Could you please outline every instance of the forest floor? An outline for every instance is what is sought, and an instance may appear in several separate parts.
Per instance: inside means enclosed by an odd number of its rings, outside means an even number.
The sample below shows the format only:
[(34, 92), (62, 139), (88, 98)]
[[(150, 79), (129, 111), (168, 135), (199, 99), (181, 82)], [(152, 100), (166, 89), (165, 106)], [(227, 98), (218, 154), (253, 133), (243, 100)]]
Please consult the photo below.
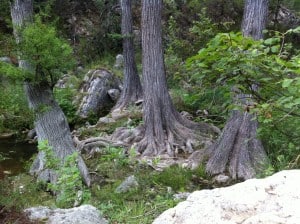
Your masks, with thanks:
[[(192, 192), (196, 190), (209, 189), (216, 187), (211, 178), (205, 174), (205, 168), (201, 166), (194, 170), (186, 169), (179, 165), (175, 165), (162, 169), (156, 169), (155, 165), (161, 162), (159, 158), (153, 159), (150, 165), (145, 160), (137, 160), (129, 154), (124, 153), (125, 149), (120, 147), (105, 146), (99, 151), (92, 154), (88, 152), (83, 151), (83, 156), (89, 169), (92, 179), (92, 185), (89, 191), (91, 197), (82, 203), (90, 204), (96, 207), (102, 212), (104, 217), (112, 223), (151, 223), (160, 214), (169, 208), (173, 207), (185, 198), (176, 198), (175, 195), (181, 193)], [(45, 185), (36, 182), (34, 178), (25, 173), (16, 176), (6, 177), (0, 181), (0, 214), (1, 220), (9, 220), (3, 223), (28, 223), (22, 212), (25, 208), (36, 206), (43, 206), (56, 207), (55, 198), (45, 187)], [(123, 126), (129, 123), (127, 119), (121, 119), (118, 124), (110, 125), (112, 124), (102, 125), (97, 128), (81, 128), (80, 133), (82, 138), (87, 138), (95, 136), (102, 136), (106, 134), (111, 134), (117, 126)], [(128, 177), (133, 175), (138, 182), (138, 186), (131, 188), (128, 192), (122, 193), (118, 193), (114, 190)], [(139, 120), (132, 119), (130, 125), (137, 125)]]

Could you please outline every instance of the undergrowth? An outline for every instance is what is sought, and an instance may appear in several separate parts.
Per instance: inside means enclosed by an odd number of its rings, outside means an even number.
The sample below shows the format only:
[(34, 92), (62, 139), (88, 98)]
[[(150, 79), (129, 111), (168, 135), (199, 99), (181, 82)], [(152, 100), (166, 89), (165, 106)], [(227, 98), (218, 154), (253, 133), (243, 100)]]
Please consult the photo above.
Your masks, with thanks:
[[(147, 165), (134, 159), (134, 155), (126, 155), (123, 148), (107, 147), (103, 149), (91, 159), (86, 160), (88, 166), (92, 177), (92, 186), (89, 190), (89, 198), (88, 202), (98, 208), (111, 223), (144, 223), (142, 224), (152, 223), (155, 218), (164, 211), (176, 205), (180, 201), (172, 195), (181, 192), (190, 192), (204, 188), (212, 187), (201, 183), (208, 178), (205, 175), (204, 168), (200, 167), (196, 170), (191, 171), (177, 166), (172, 166), (160, 172), (154, 170)], [(69, 179), (64, 178), (57, 186), (59, 188), (64, 188), (64, 194), (68, 200), (64, 201), (57, 200), (53, 195), (45, 191), (44, 185), (35, 182), (32, 177), (25, 175), (18, 175), (20, 176), (7, 178), (0, 182), (0, 205), (5, 205), (7, 209), (13, 208), (17, 205), (18, 210), (34, 206), (47, 206), (52, 207), (69, 205), (74, 195), (69, 195), (72, 189), (69, 183)], [(115, 190), (127, 177), (134, 175), (139, 185), (125, 193), (116, 193)], [(60, 172), (64, 172), (63, 177), (74, 177), (73, 173), (71, 168), (64, 167)], [(53, 167), (53, 164), (48, 165)], [(72, 184), (75, 181), (71, 180)]]
[[(88, 161), (89, 167), (95, 171), (94, 175), (94, 183), (91, 190), (92, 194), (91, 200), (94, 205), (101, 210), (105, 217), (113, 223), (150, 223), (160, 214), (167, 209), (175, 206), (180, 201), (173, 198), (173, 194), (180, 192), (190, 192), (203, 188), (210, 188), (211, 186), (205, 185), (201, 185), (202, 180), (209, 178), (205, 174), (203, 166), (193, 171), (188, 170), (176, 165), (168, 168), (160, 172), (154, 170), (145, 164), (132, 159), (131, 155), (125, 156), (122, 148), (107, 147), (98, 157)], [(139, 185), (137, 188), (133, 188), (129, 192), (123, 193), (116, 193), (115, 190), (129, 175), (134, 175)]]

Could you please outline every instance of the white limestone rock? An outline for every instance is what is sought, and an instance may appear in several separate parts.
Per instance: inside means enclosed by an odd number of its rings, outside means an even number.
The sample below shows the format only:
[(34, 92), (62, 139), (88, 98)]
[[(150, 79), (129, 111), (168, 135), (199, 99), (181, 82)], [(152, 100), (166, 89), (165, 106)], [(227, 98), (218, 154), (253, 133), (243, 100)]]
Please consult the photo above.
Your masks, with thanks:
[(67, 209), (50, 209), (47, 207), (36, 207), (25, 209), (24, 211), (27, 215), (31, 221), (35, 221), (42, 222), (48, 224), (83, 224), (81, 223), (88, 224), (108, 224), (108, 221), (101, 217), (100, 212), (94, 207), (90, 205), (81, 205), (83, 206)]
[(166, 211), (154, 220), (153, 224), (242, 224), (300, 224), (300, 170), (289, 170), (280, 172), (264, 179), (251, 179), (244, 182), (229, 187), (210, 190), (203, 190), (194, 192), (188, 197), (186, 201), (179, 203), (177, 206)]

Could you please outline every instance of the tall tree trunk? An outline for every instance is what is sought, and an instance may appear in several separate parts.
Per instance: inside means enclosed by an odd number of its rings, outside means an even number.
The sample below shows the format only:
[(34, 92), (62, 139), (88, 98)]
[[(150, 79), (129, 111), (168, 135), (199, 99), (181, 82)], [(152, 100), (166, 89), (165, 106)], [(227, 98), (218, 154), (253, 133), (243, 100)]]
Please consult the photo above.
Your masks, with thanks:
[(144, 137), (137, 145), (139, 152), (145, 155), (155, 155), (168, 153), (171, 156), (175, 156), (177, 149), (181, 149), (188, 152), (192, 152), (192, 145), (195, 144), (195, 140), (208, 140), (199, 134), (206, 134), (213, 131), (209, 125), (205, 124), (196, 124), (184, 118), (175, 110), (168, 92), (165, 71), (162, 41), (161, 12), (162, 10), (162, 0), (143, 0), (142, 11), (142, 46), (143, 54), (142, 58), (143, 70), (144, 94), (143, 115), (145, 130)]
[[(49, 144), (53, 149), (56, 156), (63, 162), (66, 157), (76, 151), (71, 135), (67, 120), (62, 110), (55, 101), (51, 87), (47, 82), (31, 83), (28, 81), (24, 82), (25, 92), (30, 108), (32, 108), (36, 115), (35, 122), (35, 128), (37, 132), (38, 140), (39, 141), (47, 140)], [(11, 6), (11, 13), (15, 36), (17, 43), (22, 42), (21, 29), (25, 27), (27, 23), (31, 23), (33, 18), (33, 11), (32, 0), (15, 0)], [(45, 178), (45, 173), (47, 173), (49, 181), (53, 181), (56, 179), (52, 177), (53, 172), (46, 171), (45, 162), (45, 156), (43, 152), (40, 151), (32, 166), (30, 172), (33, 174), (39, 174), (43, 173)], [(90, 179), (88, 169), (80, 155), (78, 158), (78, 167), (85, 182), (89, 187), (90, 184)], [(34, 71), (31, 65), (24, 60), (20, 60), (19, 66), (25, 70)]]
[(124, 84), (122, 92), (120, 97), (113, 110), (120, 109), (120, 110), (124, 108), (142, 98), (142, 88), (138, 74), (135, 58), (133, 38), (133, 33), (132, 10), (131, 12), (132, 5), (131, 0), (120, 0), (121, 4), (122, 16), (122, 28), (123, 44), (124, 66)]
[(246, 0), (245, 3), (243, 18), (242, 25), (242, 31), (243, 35), (247, 37), (251, 37), (256, 40), (262, 39), (263, 37), (263, 31), (265, 28), (268, 16), (268, 10), (269, 0)]
[[(254, 113), (249, 113), (249, 109), (254, 103), (251, 95), (242, 94), (240, 90), (235, 89), (234, 95), (235, 95), (234, 103), (241, 106), (246, 109), (244, 111), (236, 110), (232, 111), (231, 117), (227, 122), (218, 140), (209, 148), (208, 153), (210, 157), (206, 166), (207, 173), (216, 174), (227, 172), (229, 172), (232, 178), (247, 179), (252, 178), (265, 167), (267, 161), (267, 157), (262, 144), (257, 135), (258, 122)], [(268, 13), (268, 0), (246, 0), (242, 25), (242, 31), (244, 36), (251, 37), (256, 40), (263, 38), (263, 30), (265, 26)], [(257, 86), (253, 83), (252, 88), (253, 92), (257, 90)]]

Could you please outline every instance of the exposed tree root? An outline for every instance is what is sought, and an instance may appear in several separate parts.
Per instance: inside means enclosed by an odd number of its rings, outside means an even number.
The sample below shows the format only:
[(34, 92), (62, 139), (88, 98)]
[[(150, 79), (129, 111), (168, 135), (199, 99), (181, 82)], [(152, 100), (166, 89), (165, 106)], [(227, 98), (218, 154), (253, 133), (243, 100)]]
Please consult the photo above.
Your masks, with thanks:
[(96, 147), (105, 147), (109, 146), (118, 147), (128, 147), (128, 145), (122, 142), (117, 142), (113, 141), (108, 138), (102, 137), (95, 137), (83, 140), (80, 141), (78, 137), (74, 135), (73, 139), (77, 147), (77, 150), (82, 151), (84, 151), (83, 150), (88, 152), (91, 150)]
[(121, 127), (116, 129), (114, 133), (111, 135), (111, 139), (114, 141), (120, 141), (126, 143), (124, 144), (132, 145), (132, 144), (141, 140), (143, 135), (144, 129), (143, 125), (141, 125), (137, 127), (133, 129), (134, 128)]
[(165, 132), (162, 139), (154, 138), (149, 137), (146, 132), (144, 125), (140, 125), (134, 129), (128, 128), (123, 127), (116, 130), (110, 138), (114, 141), (120, 141), (126, 144), (130, 145), (135, 148), (138, 154), (144, 156), (148, 156), (167, 155), (170, 157), (176, 157), (180, 154), (184, 154), (186, 155), (192, 153), (195, 149), (204, 148), (212, 143), (212, 137), (199, 133), (199, 130), (188, 128), (182, 125), (178, 121), (177, 123), (172, 125), (172, 130), (171, 128), (166, 131)]
[[(130, 148), (135, 149), (137, 160), (146, 162), (147, 164), (155, 169), (160, 170), (165, 167), (175, 164), (186, 164), (186, 161), (190, 154), (194, 152), (203, 152), (205, 148), (209, 147), (212, 143), (213, 139), (220, 131), (218, 128), (208, 124), (202, 123), (195, 123), (179, 115), (179, 121), (176, 120), (169, 125), (164, 132), (161, 139), (147, 136), (145, 125), (142, 124), (134, 128), (130, 127), (120, 127), (115, 130), (111, 136), (103, 137), (95, 137), (83, 140), (80, 140), (76, 135), (73, 138), (78, 150), (83, 150), (91, 154), (96, 147), (102, 148), (108, 146), (123, 147), (126, 151)], [(125, 112), (119, 111), (112, 116), (114, 120), (134, 117), (136, 116), (141, 117), (141, 112), (140, 110), (129, 113), (126, 109)], [(151, 161), (159, 159), (159, 162), (155, 164)]]

